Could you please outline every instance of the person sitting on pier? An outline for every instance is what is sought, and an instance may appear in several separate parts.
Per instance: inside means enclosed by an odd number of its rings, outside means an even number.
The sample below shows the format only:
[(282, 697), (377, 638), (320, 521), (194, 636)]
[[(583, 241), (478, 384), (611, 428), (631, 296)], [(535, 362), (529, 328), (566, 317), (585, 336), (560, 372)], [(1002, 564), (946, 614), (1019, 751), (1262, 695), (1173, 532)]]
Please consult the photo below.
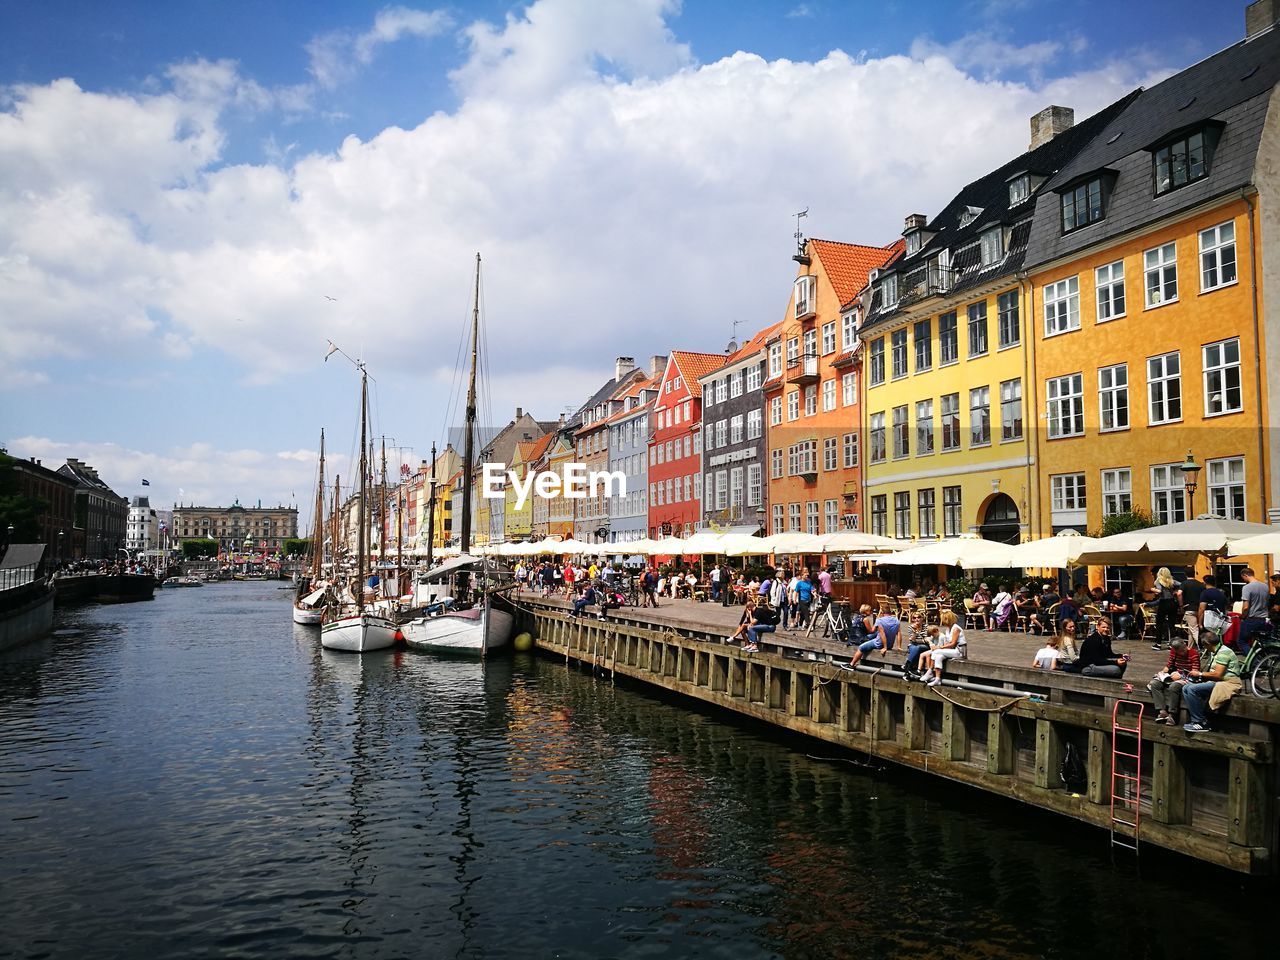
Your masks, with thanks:
[(903, 665), (903, 672), (908, 680), (918, 680), (923, 669), (923, 657), (933, 647), (933, 640), (938, 634), (938, 630), (935, 626), (926, 628), (923, 616), (917, 614), (912, 617), (907, 629), (905, 640), (907, 647), (906, 658)]
[(940, 615), (940, 643), (929, 652), (928, 656), (932, 663), (932, 667), (922, 674), (921, 679), (932, 687), (940, 685), (942, 681), (945, 662), (952, 658), (967, 659), (967, 640), (958, 619), (953, 611), (943, 611)]
[(859, 608), (856, 615), (852, 618), (849, 629), (847, 644), (856, 646), (865, 641), (874, 631), (874, 619), (871, 606), (864, 603)]
[(1190, 680), (1191, 671), (1200, 669), (1199, 651), (1183, 637), (1175, 637), (1164, 669), (1149, 682), (1148, 688), (1158, 712), (1155, 722), (1172, 725), (1177, 723), (1183, 688)]
[(1060, 669), (1062, 657), (1058, 637), (1051, 636), (1046, 639), (1044, 647), (1037, 651), (1032, 664), (1036, 669), (1055, 670)]
[(1187, 709), (1189, 720), (1183, 727), (1187, 732), (1210, 732), (1212, 728), (1208, 724), (1208, 712), (1218, 710), (1242, 688), (1240, 659), (1233, 650), (1223, 644), (1219, 635), (1209, 629), (1200, 632), (1200, 644), (1209, 660), (1210, 666), (1207, 671), (1196, 669), (1187, 670), (1191, 681), (1182, 688), (1182, 700)]
[(578, 599), (574, 601), (572, 615), (576, 617), (580, 615), (582, 610), (586, 607), (597, 603), (597, 597), (595, 588), (590, 581), (585, 581), (582, 586), (580, 594)]
[(1085, 676), (1122, 678), (1130, 658), (1126, 655), (1116, 655), (1111, 646), (1111, 623), (1106, 618), (1098, 618), (1094, 625), (1094, 631), (1081, 643), (1079, 659), (1063, 668), (1066, 672), (1078, 672)]
[(756, 597), (752, 597), (747, 600), (740, 618), (738, 627), (730, 637), (728, 642), (736, 642), (741, 641), (745, 642), (747, 630), (754, 622), (754, 614), (757, 603)]
[(887, 612), (880, 615), (875, 621), (871, 632), (866, 640), (860, 644), (854, 653), (848, 668), (855, 668), (864, 656), (874, 650), (882, 650), (886, 652), (893, 649), (897, 640), (901, 625), (897, 617), (893, 613)]
[(752, 622), (746, 629), (747, 643), (741, 648), (746, 652), (750, 653), (758, 651), (759, 634), (775, 632), (778, 619), (778, 612), (765, 602), (756, 605), (752, 612)]

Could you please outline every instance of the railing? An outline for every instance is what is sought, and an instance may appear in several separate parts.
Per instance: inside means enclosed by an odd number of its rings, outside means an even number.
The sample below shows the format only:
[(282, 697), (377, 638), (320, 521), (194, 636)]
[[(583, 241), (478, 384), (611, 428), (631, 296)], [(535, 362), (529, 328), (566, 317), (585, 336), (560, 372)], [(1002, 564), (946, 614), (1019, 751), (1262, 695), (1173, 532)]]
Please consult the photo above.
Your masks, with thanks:
[(0, 569), (0, 590), (6, 590), (27, 585), (37, 580), (39, 564), (29, 564), (22, 566)]

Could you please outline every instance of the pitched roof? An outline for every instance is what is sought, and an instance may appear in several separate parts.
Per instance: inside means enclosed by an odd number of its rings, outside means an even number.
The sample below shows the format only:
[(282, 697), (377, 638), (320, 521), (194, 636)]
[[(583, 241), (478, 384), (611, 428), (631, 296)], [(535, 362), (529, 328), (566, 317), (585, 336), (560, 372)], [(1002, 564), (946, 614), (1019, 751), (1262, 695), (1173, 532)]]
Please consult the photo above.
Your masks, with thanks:
[(723, 364), (725, 359), (723, 354), (700, 353), (685, 351), (671, 351), (670, 360), (675, 363), (691, 395), (695, 397), (701, 397), (701, 388), (699, 379)]
[(901, 239), (883, 247), (854, 244), (811, 238), (808, 242), (811, 251), (821, 262), (841, 304), (846, 304), (864, 288), (871, 270), (884, 266), (891, 256), (896, 245), (901, 244)]
[(721, 370), (760, 352), (764, 349), (769, 339), (782, 330), (787, 321), (780, 321), (759, 331), (748, 340), (735, 352), (724, 357), (721, 364), (707, 373), (702, 375), (702, 380)]
[(532, 462), (541, 458), (545, 453), (557, 433), (554, 430), (549, 432), (537, 440), (530, 443), (528, 450), (524, 452), (524, 458), (526, 462)]

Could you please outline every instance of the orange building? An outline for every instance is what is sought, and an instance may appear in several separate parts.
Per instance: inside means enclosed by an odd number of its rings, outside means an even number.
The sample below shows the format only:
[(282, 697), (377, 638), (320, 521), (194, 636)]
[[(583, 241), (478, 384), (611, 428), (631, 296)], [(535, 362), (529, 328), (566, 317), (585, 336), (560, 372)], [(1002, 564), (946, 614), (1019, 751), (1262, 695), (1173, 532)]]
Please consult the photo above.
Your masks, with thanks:
[(901, 251), (901, 240), (884, 248), (813, 239), (805, 241), (795, 259), (799, 266), (783, 323), (767, 342), (767, 362), (763, 389), (768, 452), (767, 474), (770, 534), (791, 531), (819, 534), (843, 529), (862, 529), (860, 503), (860, 355), (854, 310), (841, 310), (866, 286), (870, 271), (883, 266)]

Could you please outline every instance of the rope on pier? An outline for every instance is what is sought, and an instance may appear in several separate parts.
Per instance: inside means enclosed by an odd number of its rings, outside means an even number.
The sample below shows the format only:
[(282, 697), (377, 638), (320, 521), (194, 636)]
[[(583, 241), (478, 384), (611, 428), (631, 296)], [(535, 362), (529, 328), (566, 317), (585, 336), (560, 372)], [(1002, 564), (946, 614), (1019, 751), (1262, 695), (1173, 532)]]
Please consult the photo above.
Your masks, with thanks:
[(943, 692), (942, 685), (940, 684), (931, 688), (939, 697), (960, 708), (983, 713), (1005, 713), (1020, 701), (1028, 699), (1027, 695), (1019, 695), (1011, 697), (1005, 704), (993, 707), (981, 707), (961, 702)]

